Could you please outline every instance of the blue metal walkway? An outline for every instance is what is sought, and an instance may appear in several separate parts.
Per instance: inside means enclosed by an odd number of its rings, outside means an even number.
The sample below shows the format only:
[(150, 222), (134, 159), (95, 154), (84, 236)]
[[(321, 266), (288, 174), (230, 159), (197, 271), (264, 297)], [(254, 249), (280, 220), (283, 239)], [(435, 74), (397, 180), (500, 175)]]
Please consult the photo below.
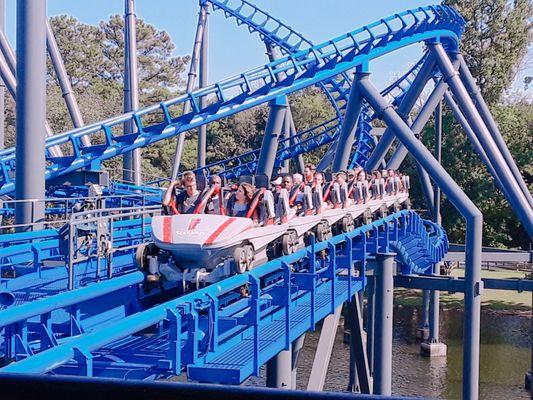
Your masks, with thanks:
[[(427, 272), (434, 263), (441, 260), (447, 249), (447, 239), (442, 229), (423, 220), (413, 211), (402, 211), (371, 224), (333, 238), (327, 242), (316, 243), (294, 254), (277, 259), (244, 274), (234, 276), (211, 286), (102, 325), (83, 330), (83, 335), (62, 336), (44, 346), (36, 339), (18, 347), (12, 357), (18, 360), (0, 370), (4, 372), (47, 372), (108, 376), (151, 378), (178, 374), (186, 370), (190, 379), (204, 382), (239, 383), (259, 371), (259, 367), (336, 309), (341, 304), (349, 300), (364, 287), (366, 268), (371, 267), (374, 255), (399, 249), (398, 261), (403, 274)], [(31, 336), (34, 325), (27, 323), (32, 318), (42, 318), (40, 314), (22, 314), (18, 320), (13, 308), (8, 334), (16, 334), (19, 341)], [(45, 312), (71, 307), (77, 291), (89, 289), (82, 288), (70, 292), (69, 301), (63, 305), (52, 297), (41, 300)], [(12, 310), (0, 311), (0, 321), (5, 320), (4, 313)], [(19, 330), (22, 323), (25, 328), (23, 336)], [(32, 349), (24, 355), (22, 349)]]

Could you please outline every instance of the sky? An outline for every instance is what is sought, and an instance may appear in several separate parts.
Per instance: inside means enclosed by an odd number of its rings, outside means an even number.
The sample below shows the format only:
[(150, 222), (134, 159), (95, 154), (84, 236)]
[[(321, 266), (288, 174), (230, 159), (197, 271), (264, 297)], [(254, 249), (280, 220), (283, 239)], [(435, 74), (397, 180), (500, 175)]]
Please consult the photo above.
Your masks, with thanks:
[[(377, 20), (407, 9), (435, 3), (438, 1), (416, 0), (405, 1), (377, 0), (306, 0), (251, 0), (254, 4), (278, 18), (315, 43), (323, 42)], [(227, 20), (219, 10), (210, 14), (209, 21), (209, 82), (214, 82), (238, 74), (267, 62), (264, 46), (257, 34), (252, 35), (243, 27), (237, 27), (234, 20)], [(186, 55), (191, 53), (197, 21), (198, 9), (198, 0), (136, 0), (136, 12), (138, 17), (169, 33), (176, 47), (174, 55)], [(84, 23), (95, 24), (113, 14), (121, 14), (124, 10), (124, 0), (47, 0), (48, 17), (68, 13)], [(371, 63), (373, 79), (378, 87), (382, 87), (403, 73), (419, 59), (421, 54), (421, 45), (415, 45)], [(15, 28), (16, 0), (6, 0), (6, 29), (9, 37), (15, 46)]]

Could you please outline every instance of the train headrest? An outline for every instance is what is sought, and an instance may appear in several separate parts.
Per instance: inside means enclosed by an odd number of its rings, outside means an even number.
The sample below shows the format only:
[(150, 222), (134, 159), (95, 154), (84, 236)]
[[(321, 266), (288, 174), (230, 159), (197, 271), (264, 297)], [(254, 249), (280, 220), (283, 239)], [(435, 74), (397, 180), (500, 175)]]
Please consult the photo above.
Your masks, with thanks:
[(269, 186), (269, 179), (267, 175), (265, 174), (257, 174), (259, 175), (255, 175), (255, 184), (256, 188), (268, 188)]
[(331, 171), (326, 171), (328, 172), (323, 172), (324, 176), (325, 182), (331, 182), (333, 179), (333, 175)]
[(254, 177), (251, 175), (241, 175), (239, 178), (239, 183), (247, 183), (253, 185), (254, 185)]
[(207, 179), (205, 175), (203, 174), (196, 174), (197, 189), (200, 191), (203, 191), (207, 186)]

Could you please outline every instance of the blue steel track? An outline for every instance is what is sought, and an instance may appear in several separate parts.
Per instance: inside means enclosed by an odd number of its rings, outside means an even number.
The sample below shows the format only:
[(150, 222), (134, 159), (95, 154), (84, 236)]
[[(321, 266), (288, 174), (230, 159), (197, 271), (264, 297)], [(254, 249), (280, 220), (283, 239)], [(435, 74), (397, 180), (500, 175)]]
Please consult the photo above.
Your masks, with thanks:
[[(143, 379), (166, 377), (186, 371), (191, 380), (236, 384), (259, 372), (261, 366), (345, 302), (349, 301), (366, 286), (365, 272), (373, 267), (376, 254), (394, 251), (402, 275), (430, 273), (435, 264), (443, 259), (448, 247), (447, 235), (439, 225), (423, 220), (415, 211), (401, 211), (350, 232), (310, 246), (289, 256), (278, 258), (252, 270), (177, 298), (152, 300), (150, 296), (154, 289), (144, 283), (144, 276), (134, 266), (134, 247), (150, 238), (149, 217), (124, 220), (114, 226), (113, 246), (121, 249), (109, 264), (99, 265), (90, 257), (75, 264), (72, 290), (67, 290), (69, 278), (66, 269), (45, 267), (46, 263), (67, 263), (62, 229), (3, 235), (0, 239), (0, 271), (16, 271), (19, 278), (3, 279), (2, 286), (14, 293), (15, 303), (0, 310), (0, 341), (5, 362), (11, 362), (0, 371), (68, 374)], [(365, 67), (373, 59), (416, 43), (438, 41), (451, 50), (456, 49), (464, 26), (464, 20), (451, 8), (440, 5), (409, 10), (316, 45), (280, 21), (247, 2), (208, 0), (212, 7), (279, 48), (285, 57), (209, 86), (154, 105), (48, 138), (45, 147), (62, 146), (63, 157), (52, 157), (47, 150), (47, 179), (56, 178), (201, 126), (314, 85), (322, 89), (335, 110), (335, 117), (297, 134), (293, 143), (286, 139), (280, 142), (276, 163), (333, 143), (338, 139), (351, 85), (350, 71)], [(370, 131), (375, 115), (365, 106), (356, 132), (351, 164), (363, 166), (374, 146)], [(206, 174), (216, 171), (230, 178), (255, 172), (259, 150), (204, 167)], [(0, 152), (0, 195), (14, 191), (15, 151), (11, 148)], [(422, 65), (423, 59), (383, 92), (395, 105), (400, 101)], [(114, 132), (127, 121), (133, 121), (136, 131), (117, 136)], [(148, 205), (157, 203), (157, 190), (141, 188), (152, 196)], [(247, 284), (251, 295), (241, 298), (237, 289)], [(192, 111), (181, 116), (178, 111), (188, 102)], [(92, 145), (84, 146), (80, 140), (84, 136), (90, 137)], [(100, 274), (100, 267), (111, 269), (110, 276)], [(200, 108), (201, 98), (207, 98), (208, 107)], [(173, 292), (171, 288), (164, 288), (167, 296)]]

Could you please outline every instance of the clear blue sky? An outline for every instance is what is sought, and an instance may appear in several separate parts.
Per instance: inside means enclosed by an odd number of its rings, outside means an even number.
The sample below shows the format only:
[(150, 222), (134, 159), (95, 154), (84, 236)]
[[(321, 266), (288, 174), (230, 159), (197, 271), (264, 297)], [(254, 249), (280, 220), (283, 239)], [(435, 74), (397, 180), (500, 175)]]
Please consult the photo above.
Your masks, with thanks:
[[(406, 9), (435, 3), (439, 1), (415, 0), (408, 1), (372, 0), (251, 0), (260, 7), (279, 18), (314, 42), (319, 43), (357, 28), (363, 25)], [(220, 11), (212, 13), (210, 19), (209, 80), (213, 82), (265, 63), (266, 57), (262, 43), (257, 35), (250, 35), (245, 28), (236, 26), (234, 20), (226, 20)], [(180, 55), (190, 54), (197, 20), (198, 0), (136, 0), (136, 9), (138, 17), (143, 19), (170, 34), (176, 46), (175, 54)], [(113, 14), (123, 13), (124, 0), (48, 0), (48, 15), (70, 14), (85, 23), (95, 24)], [(420, 46), (414, 46), (373, 63), (374, 80), (378, 86), (383, 86), (418, 60), (421, 54)], [(9, 38), (14, 42), (15, 32), (15, 14), (16, 0), (6, 0), (6, 26)]]

